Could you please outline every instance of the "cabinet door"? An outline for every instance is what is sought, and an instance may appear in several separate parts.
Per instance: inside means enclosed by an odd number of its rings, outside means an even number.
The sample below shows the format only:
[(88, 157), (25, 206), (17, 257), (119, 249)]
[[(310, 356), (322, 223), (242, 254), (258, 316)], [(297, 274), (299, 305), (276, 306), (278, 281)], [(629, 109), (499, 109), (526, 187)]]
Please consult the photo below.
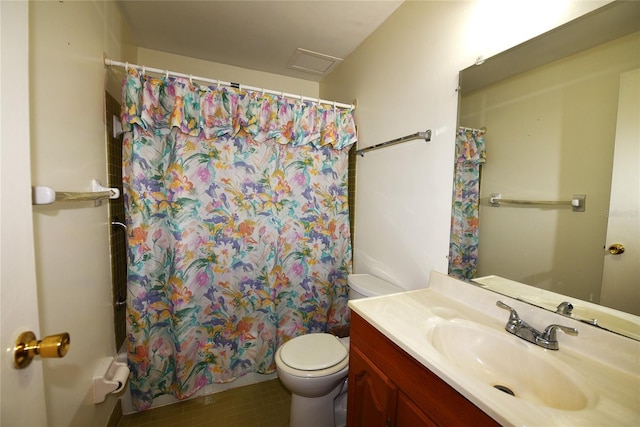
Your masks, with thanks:
[(395, 385), (356, 347), (351, 346), (349, 365), (349, 379), (348, 410), (347, 414), (349, 427), (390, 427), (395, 416), (397, 389)]
[[(352, 385), (359, 381), (351, 376), (358, 373), (364, 378), (362, 371), (369, 375), (374, 376), (393, 390), (391, 403), (388, 403), (385, 421), (389, 419), (392, 427), (438, 426), (475, 426), (499, 427), (499, 424), (423, 365), (391, 341), (355, 312), (351, 312), (351, 357), (350, 361), (348, 414), (353, 411), (356, 418), (348, 426), (382, 426), (386, 424), (379, 422), (368, 424), (359, 417), (369, 416), (359, 406), (354, 412), (352, 408), (355, 403), (362, 404), (351, 400)], [(368, 392), (373, 395), (377, 391), (373, 377)], [(378, 396), (375, 401), (383, 407), (384, 399)], [(383, 419), (382, 412), (375, 414), (375, 420)], [(359, 400), (363, 391), (355, 390)], [(396, 424), (396, 407), (398, 407), (398, 419)], [(400, 398), (395, 397), (399, 393), (405, 396)], [(352, 372), (354, 365), (359, 367)], [(359, 385), (364, 388), (364, 384)]]
[(438, 425), (434, 422), (412, 401), (403, 393), (399, 391), (397, 403), (397, 410), (396, 427), (438, 427)]

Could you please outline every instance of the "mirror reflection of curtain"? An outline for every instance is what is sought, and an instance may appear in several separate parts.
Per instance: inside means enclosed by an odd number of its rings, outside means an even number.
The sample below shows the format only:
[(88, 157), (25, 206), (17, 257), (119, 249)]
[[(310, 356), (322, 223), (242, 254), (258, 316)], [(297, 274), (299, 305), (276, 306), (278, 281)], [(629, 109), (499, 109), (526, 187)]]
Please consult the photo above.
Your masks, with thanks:
[(198, 86), (179, 78), (154, 78), (129, 70), (123, 84), (122, 120), (125, 130), (123, 157), (124, 192), (129, 240), (127, 331), (132, 396), (137, 410), (148, 408), (156, 396), (167, 394), (186, 399), (206, 384), (229, 382), (250, 372), (270, 373), (275, 370), (274, 356), (277, 346), (295, 336), (310, 332), (323, 332), (349, 323), (347, 276), (351, 269), (351, 250), (347, 198), (348, 148), (356, 139), (352, 112), (234, 89)]
[(449, 274), (464, 279), (469, 280), (475, 277), (477, 267), (478, 253), (479, 196), (480, 178), (480, 167), (486, 160), (486, 154), (484, 137), (485, 131), (460, 127), (457, 133), (453, 192), (452, 213), (449, 260)]

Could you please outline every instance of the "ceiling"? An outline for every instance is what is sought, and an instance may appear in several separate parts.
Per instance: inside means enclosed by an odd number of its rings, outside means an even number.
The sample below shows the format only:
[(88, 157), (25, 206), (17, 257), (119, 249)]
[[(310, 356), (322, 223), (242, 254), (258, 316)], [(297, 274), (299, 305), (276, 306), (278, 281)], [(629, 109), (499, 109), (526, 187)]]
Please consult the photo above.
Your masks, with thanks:
[(193, 1), (116, 0), (131, 28), (136, 46), (256, 70), (313, 81), (319, 81), (352, 52), (402, 4), (403, 0), (354, 1), (304, 0), (266, 0), (256, 1), (238, 0), (234, 1), (208, 0)]

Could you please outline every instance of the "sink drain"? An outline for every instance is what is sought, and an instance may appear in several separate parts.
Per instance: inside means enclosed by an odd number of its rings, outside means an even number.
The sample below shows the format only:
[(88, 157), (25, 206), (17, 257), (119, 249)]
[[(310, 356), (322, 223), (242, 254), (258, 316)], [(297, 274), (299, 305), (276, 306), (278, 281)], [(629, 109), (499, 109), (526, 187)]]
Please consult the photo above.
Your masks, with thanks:
[(493, 387), (503, 392), (512, 396), (515, 396), (515, 393), (509, 388), (505, 386), (501, 385), (494, 385)]

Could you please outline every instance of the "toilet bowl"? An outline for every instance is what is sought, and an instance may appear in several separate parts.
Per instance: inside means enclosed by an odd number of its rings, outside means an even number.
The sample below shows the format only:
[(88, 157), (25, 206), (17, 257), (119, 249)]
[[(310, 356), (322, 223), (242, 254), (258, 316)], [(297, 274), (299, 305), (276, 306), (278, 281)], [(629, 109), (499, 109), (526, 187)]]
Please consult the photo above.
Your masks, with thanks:
[(287, 342), (278, 349), (275, 356), (278, 377), (282, 383), (292, 394), (290, 418), (290, 427), (325, 427), (334, 426), (334, 400), (338, 395), (343, 384), (348, 374), (348, 343), (331, 334), (321, 333), (314, 333), (297, 337)]
[[(346, 396), (349, 355), (349, 337), (341, 338), (325, 333), (312, 333), (293, 338), (279, 347), (275, 356), (278, 377), (282, 383), (292, 394), (290, 419), (290, 427), (343, 427), (346, 421)], [(349, 300), (400, 292), (403, 290), (372, 275), (364, 274), (349, 275)]]

